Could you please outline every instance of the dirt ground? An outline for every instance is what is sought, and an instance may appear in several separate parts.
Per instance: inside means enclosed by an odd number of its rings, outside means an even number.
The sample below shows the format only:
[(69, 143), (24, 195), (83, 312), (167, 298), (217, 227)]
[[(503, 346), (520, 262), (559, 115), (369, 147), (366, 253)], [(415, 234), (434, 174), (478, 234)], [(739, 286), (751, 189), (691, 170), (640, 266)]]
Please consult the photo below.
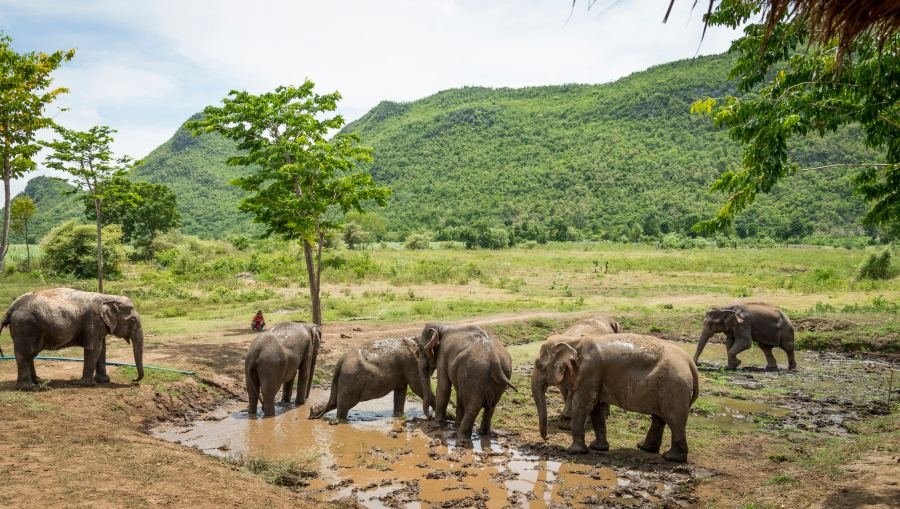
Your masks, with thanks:
[[(131, 384), (126, 374), (112, 368), (113, 383), (88, 389), (73, 385), (82, 368), (76, 363), (36, 362), (39, 376), (49, 381), (50, 390), (34, 393), (15, 392), (15, 362), (0, 362), (0, 408), (4, 414), (0, 431), (0, 475), (5, 482), (0, 494), (0, 507), (303, 507), (320, 504), (299, 491), (276, 487), (236, 465), (150, 436), (148, 430), (162, 421), (187, 421), (223, 404), (243, 398), (242, 357), (254, 335), (235, 322), (213, 331), (146, 338), (145, 364), (196, 370), (198, 375), (173, 382), (148, 377), (139, 387)], [(675, 500), (678, 504), (700, 507), (744, 507), (736, 501), (765, 500), (763, 507), (821, 507), (826, 508), (897, 507), (900, 499), (900, 460), (896, 445), (864, 451), (858, 460), (837, 466), (841, 475), (783, 488), (768, 485), (780, 463), (774, 462), (782, 446), (763, 434), (743, 434), (714, 441), (693, 451), (687, 467), (648, 460), (634, 450), (619, 450), (598, 461), (620, 467), (628, 464), (689, 478), (682, 489), (689, 493)], [(361, 321), (327, 325), (318, 368), (321, 379), (344, 351), (371, 339), (417, 335), (423, 324), (384, 324)], [(804, 419), (779, 418), (773, 425), (837, 436), (853, 427), (848, 423), (819, 421), (820, 412), (804, 413), (795, 410), (818, 407), (803, 401), (804, 393), (798, 389), (798, 396), (779, 395), (779, 402)], [(571, 322), (585, 313), (508, 313), (466, 321), (488, 326), (535, 318), (549, 318)], [(508, 439), (524, 447), (547, 448), (543, 453), (567, 461), (560, 449), (566, 438), (560, 433), (544, 446), (535, 431), (512, 434)], [(131, 362), (130, 351), (122, 341), (110, 337), (110, 359)], [(727, 381), (751, 391), (758, 374), (743, 371)], [(840, 398), (830, 403), (826, 397), (815, 399), (821, 405), (842, 405)], [(59, 351), (60, 355), (81, 357), (80, 350)], [(868, 411), (855, 405), (839, 415)], [(707, 366), (703, 376), (716, 376), (714, 367)], [(715, 391), (715, 384), (704, 383), (700, 389)]]

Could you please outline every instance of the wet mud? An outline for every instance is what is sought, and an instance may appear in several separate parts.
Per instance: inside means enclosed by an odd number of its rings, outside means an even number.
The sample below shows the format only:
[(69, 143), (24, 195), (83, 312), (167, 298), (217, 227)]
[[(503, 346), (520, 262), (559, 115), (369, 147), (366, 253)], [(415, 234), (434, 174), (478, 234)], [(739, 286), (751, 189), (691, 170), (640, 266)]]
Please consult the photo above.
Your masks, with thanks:
[[(304, 487), (304, 492), (324, 501), (347, 499), (367, 507), (535, 507), (591, 506), (630, 507), (687, 506), (684, 486), (692, 480), (689, 468), (673, 473), (670, 468), (655, 471), (573, 463), (551, 459), (536, 452), (520, 449), (504, 436), (474, 437), (470, 447), (457, 447), (454, 430), (424, 420), (413, 402), (407, 404), (407, 418), (391, 418), (392, 396), (359, 404), (350, 414), (349, 423), (336, 425), (326, 420), (308, 420), (309, 407), (281, 407), (274, 418), (250, 418), (239, 405), (221, 409), (185, 426), (171, 425), (156, 429), (153, 434), (159, 438), (197, 448), (210, 455), (234, 459), (256, 456), (300, 462), (320, 473)], [(327, 398), (327, 393), (315, 390), (310, 400), (313, 407)]]

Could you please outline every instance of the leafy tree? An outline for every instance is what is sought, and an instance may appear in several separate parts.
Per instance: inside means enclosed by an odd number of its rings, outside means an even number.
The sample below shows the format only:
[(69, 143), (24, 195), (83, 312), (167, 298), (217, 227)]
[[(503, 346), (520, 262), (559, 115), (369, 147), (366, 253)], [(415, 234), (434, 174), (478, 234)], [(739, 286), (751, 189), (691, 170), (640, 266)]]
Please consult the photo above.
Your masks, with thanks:
[[(78, 224), (74, 221), (68, 221), (51, 230), (41, 242), (43, 252), (42, 263), (49, 271), (62, 275), (72, 275), (79, 278), (98, 277), (98, 257), (95, 249), (97, 237), (96, 232), (91, 225)], [(104, 243), (102, 247), (103, 273), (116, 276), (119, 272), (119, 267), (125, 256), (122, 244), (122, 233), (120, 225), (111, 225), (103, 228)]]
[(367, 244), (369, 240), (369, 234), (357, 223), (350, 221), (344, 225), (342, 236), (344, 242), (350, 250), (359, 246)]
[[(724, 229), (762, 193), (769, 193), (780, 180), (794, 173), (818, 171), (832, 167), (861, 168), (852, 178), (856, 191), (870, 201), (871, 207), (863, 220), (864, 224), (890, 226), (900, 221), (900, 85), (900, 34), (886, 31), (879, 36), (868, 32), (857, 33), (851, 40), (822, 39), (811, 33), (807, 18), (794, 16), (788, 11), (779, 11), (774, 23), (748, 24), (744, 30), (745, 36), (733, 42), (731, 50), (739, 55), (731, 73), (744, 97), (703, 98), (692, 105), (692, 112), (711, 116), (716, 126), (727, 128), (731, 138), (743, 145), (742, 165), (739, 170), (725, 172), (713, 183), (712, 189), (729, 194), (726, 202), (712, 219), (699, 223), (696, 229), (710, 231)], [(831, 164), (804, 168), (793, 159), (791, 149), (797, 145), (796, 140), (812, 134), (824, 135), (850, 125), (859, 125), (866, 145), (880, 156), (859, 160), (848, 159)], [(764, 3), (757, 0), (723, 0), (707, 18), (708, 24), (739, 27), (761, 12)]]
[(41, 52), (18, 53), (11, 48), (12, 38), (0, 32), (0, 154), (4, 192), (2, 229), (0, 229), (0, 274), (2, 270), (9, 245), (11, 187), (10, 182), (35, 168), (32, 159), (41, 148), (34, 140), (38, 130), (52, 126), (54, 122), (45, 115), (46, 108), (60, 95), (68, 91), (64, 88), (53, 87), (51, 75), (63, 62), (71, 60), (74, 56), (74, 50), (58, 51), (48, 54)]
[(873, 253), (868, 256), (858, 269), (858, 278), (863, 279), (880, 280), (889, 279), (893, 277), (895, 273), (892, 267), (890, 248), (886, 248), (880, 253)]
[(424, 250), (429, 248), (430, 239), (428, 235), (420, 233), (414, 233), (409, 235), (406, 239), (405, 244), (405, 248), (409, 250)]
[[(123, 231), (123, 240), (136, 246), (143, 257), (152, 258), (153, 254), (152, 249), (153, 241), (157, 235), (179, 227), (181, 223), (175, 195), (166, 185), (132, 181), (123, 175), (115, 175), (103, 186), (101, 224), (121, 224)], [(84, 200), (86, 218), (97, 222), (97, 213), (96, 200), (90, 195), (84, 195)]]
[(13, 231), (24, 234), (27, 257), (27, 266), (29, 270), (31, 266), (30, 247), (28, 231), (28, 224), (37, 209), (34, 202), (29, 196), (20, 196), (13, 200), (10, 207), (11, 211), (11, 226)]
[(253, 167), (253, 172), (232, 182), (251, 194), (241, 202), (240, 209), (255, 215), (255, 221), (266, 225), (266, 234), (302, 240), (310, 291), (313, 323), (322, 324), (320, 293), (322, 251), (326, 234), (340, 228), (342, 215), (351, 211), (362, 212), (367, 204), (385, 205), (390, 192), (388, 188), (376, 185), (370, 174), (360, 169), (358, 163), (371, 160), (372, 148), (360, 146), (356, 135), (338, 134), (329, 140), (327, 134), (344, 126), (344, 119), (339, 115), (328, 116), (337, 108), (340, 93), (320, 95), (314, 92), (314, 82), (306, 80), (301, 86), (280, 86), (273, 92), (254, 95), (247, 92), (231, 91), (220, 106), (207, 106), (201, 118), (187, 122), (194, 135), (216, 132), (236, 142), (239, 153), (227, 160), (228, 165)]
[(98, 291), (103, 292), (104, 269), (103, 230), (102, 232), (104, 194), (109, 182), (126, 171), (125, 165), (129, 162), (128, 157), (114, 158), (110, 148), (115, 131), (107, 126), (95, 126), (84, 132), (72, 130), (57, 126), (56, 131), (61, 138), (44, 144), (53, 151), (47, 158), (46, 166), (70, 174), (72, 184), (86, 193), (94, 208), (94, 216), (96, 224), (96, 254)]
[(461, 229), (459, 235), (459, 240), (465, 243), (467, 249), (483, 248), (494, 249), (501, 249), (510, 246), (510, 241), (508, 233), (505, 229), (492, 227), (486, 220), (477, 220), (467, 227)]

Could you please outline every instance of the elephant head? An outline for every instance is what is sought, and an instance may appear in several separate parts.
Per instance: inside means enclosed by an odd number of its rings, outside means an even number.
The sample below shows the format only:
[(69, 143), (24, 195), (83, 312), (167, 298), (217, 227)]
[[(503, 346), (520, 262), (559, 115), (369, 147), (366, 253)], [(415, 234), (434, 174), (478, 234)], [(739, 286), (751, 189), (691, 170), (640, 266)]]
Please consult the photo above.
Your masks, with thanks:
[(144, 372), (142, 356), (143, 352), (144, 335), (140, 318), (130, 300), (126, 299), (119, 300), (109, 300), (101, 303), (99, 311), (100, 317), (108, 329), (109, 334), (120, 337), (132, 344), (134, 360), (138, 376), (134, 381), (139, 382), (144, 376)]
[(547, 426), (547, 414), (546, 391), (549, 385), (559, 386), (564, 384), (571, 387), (574, 383), (580, 362), (577, 350), (565, 342), (545, 344), (541, 347), (540, 356), (536, 359), (532, 375), (532, 394), (538, 413), (540, 434), (546, 441), (548, 437)]
[(445, 331), (446, 327), (438, 324), (426, 324), (421, 335), (416, 342), (417, 346), (416, 354), (418, 365), (418, 370), (423, 393), (423, 411), (425, 415), (429, 415), (429, 408), (435, 405), (435, 397), (432, 391), (430, 381), (431, 375), (436, 368), (436, 361), (439, 350), (441, 339)]
[(695, 364), (697, 362), (710, 337), (717, 333), (728, 331), (743, 323), (746, 317), (744, 313), (738, 307), (733, 306), (721, 308), (717, 307), (712, 307), (708, 310), (704, 320), (703, 328), (694, 357)]

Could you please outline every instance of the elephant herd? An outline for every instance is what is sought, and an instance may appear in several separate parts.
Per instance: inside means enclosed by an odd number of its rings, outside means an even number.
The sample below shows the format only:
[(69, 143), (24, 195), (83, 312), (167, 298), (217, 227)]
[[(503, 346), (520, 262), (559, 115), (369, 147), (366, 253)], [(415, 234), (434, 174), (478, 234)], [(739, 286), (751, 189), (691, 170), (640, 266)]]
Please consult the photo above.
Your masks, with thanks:
[[(546, 393), (550, 385), (558, 388), (565, 401), (558, 427), (571, 430), (570, 453), (608, 450), (606, 423), (610, 405), (651, 416), (649, 430), (638, 448), (658, 454), (665, 426), (671, 429), (671, 447), (662, 456), (671, 461), (686, 462), (688, 450), (686, 428), (690, 407), (699, 395), (698, 359), (711, 335), (725, 333), (729, 370), (741, 364), (736, 355), (756, 341), (767, 358), (767, 369), (778, 369), (771, 349), (778, 346), (787, 353), (790, 369), (795, 369), (793, 325), (783, 312), (769, 304), (742, 303), (708, 309), (694, 359), (676, 344), (650, 336), (623, 333), (618, 322), (602, 317), (588, 318), (543, 342), (531, 373), (531, 389), (542, 438), (549, 438)], [(455, 393), (456, 431), (459, 441), (469, 441), (479, 412), (483, 414), (479, 434), (490, 434), (492, 416), (504, 392), (513, 387), (511, 356), (505, 347), (479, 326), (428, 323), (419, 337), (375, 340), (345, 352), (334, 368), (329, 399), (321, 408), (311, 410), (309, 418), (320, 418), (335, 409), (338, 422), (346, 420), (349, 410), (362, 401), (379, 398), (393, 392), (393, 412), (402, 415), (408, 388), (422, 399), (424, 414), (444, 423), (452, 389)], [(131, 341), (139, 380), (143, 377), (143, 330), (139, 316), (129, 298), (60, 288), (30, 292), (13, 301), (0, 322), (0, 332), (9, 325), (18, 369), (16, 389), (28, 390), (40, 383), (32, 362), (40, 351), (76, 346), (84, 347), (83, 385), (109, 382), (105, 359), (107, 334)], [(244, 360), (249, 414), (256, 414), (260, 400), (264, 415), (275, 415), (275, 394), (282, 388), (282, 401), (289, 404), (296, 380), (296, 405), (303, 405), (309, 396), (322, 336), (320, 326), (286, 321), (255, 337)], [(588, 446), (585, 442), (585, 426), (589, 418), (596, 438)], [(437, 378), (436, 392), (432, 388), (431, 375)]]

